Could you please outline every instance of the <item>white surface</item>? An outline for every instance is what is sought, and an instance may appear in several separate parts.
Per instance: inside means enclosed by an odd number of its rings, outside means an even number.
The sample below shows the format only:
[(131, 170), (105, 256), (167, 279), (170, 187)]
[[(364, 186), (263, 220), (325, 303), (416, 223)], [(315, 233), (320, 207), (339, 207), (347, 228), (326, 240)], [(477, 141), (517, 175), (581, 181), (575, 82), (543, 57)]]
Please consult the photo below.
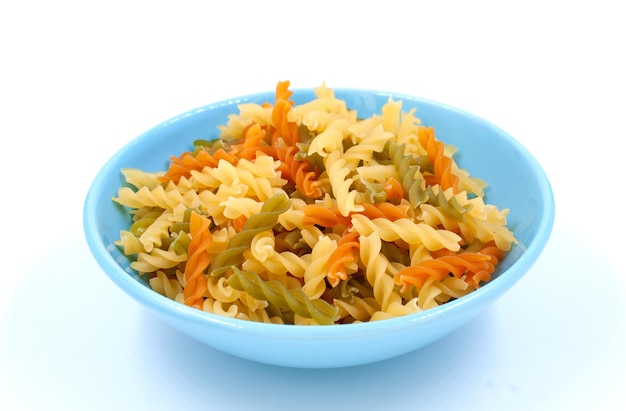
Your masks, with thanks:
[[(623, 40), (626, 36), (619, 2), (516, 2), (422, 2), (295, 2), (219, 2), (219, 6), (185, 2), (42, 2), (4, 2), (0, 7), (0, 65), (2, 212), (2, 273), (0, 284), (0, 396), (4, 409), (44, 410), (299, 409), (364, 409), (565, 410), (616, 409), (626, 377), (626, 283), (623, 270), (622, 150), (626, 88)], [(273, 88), (277, 81), (291, 79), (293, 87), (311, 87), (326, 81), (329, 87), (360, 87), (404, 92), (441, 101), (480, 115), (511, 133), (534, 153), (550, 177), (556, 197), (557, 217), (552, 237), (542, 257), (522, 281), (486, 313), (453, 334), (421, 350), (393, 360), (366, 366), (333, 370), (301, 370), (270, 367), (231, 357), (192, 341), (152, 317), (124, 294), (100, 271), (83, 240), (82, 203), (91, 180), (108, 157), (131, 138), (173, 115), (220, 99)]]

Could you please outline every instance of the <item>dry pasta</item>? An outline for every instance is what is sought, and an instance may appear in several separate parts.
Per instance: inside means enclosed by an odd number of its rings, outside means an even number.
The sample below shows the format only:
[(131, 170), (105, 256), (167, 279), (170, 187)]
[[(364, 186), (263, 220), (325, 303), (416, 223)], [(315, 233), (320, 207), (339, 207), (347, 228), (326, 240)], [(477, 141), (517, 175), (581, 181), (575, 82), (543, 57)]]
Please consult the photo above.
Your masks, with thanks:
[(126, 207), (133, 219), (131, 226), (121, 231), (116, 245), (131, 259), (131, 268), (147, 278), (153, 290), (182, 304), (214, 314), (251, 321), (296, 325), (341, 324), (382, 320), (426, 310), (468, 294), (490, 280), (500, 260), (517, 240), (505, 221), (508, 212), (484, 201), (485, 182), (472, 176), (454, 161), (455, 148), (437, 139), (434, 128), (423, 125), (413, 110), (404, 113), (401, 101), (388, 100), (379, 113), (363, 119), (324, 84), (315, 89), (315, 99), (295, 105), (288, 81), (277, 83), (274, 101), (243, 104), (218, 127), (219, 135), (212, 141), (198, 140), (190, 144), (190, 151), (171, 154), (169, 168), (156, 173), (133, 169), (122, 170), (126, 183), (112, 200)]

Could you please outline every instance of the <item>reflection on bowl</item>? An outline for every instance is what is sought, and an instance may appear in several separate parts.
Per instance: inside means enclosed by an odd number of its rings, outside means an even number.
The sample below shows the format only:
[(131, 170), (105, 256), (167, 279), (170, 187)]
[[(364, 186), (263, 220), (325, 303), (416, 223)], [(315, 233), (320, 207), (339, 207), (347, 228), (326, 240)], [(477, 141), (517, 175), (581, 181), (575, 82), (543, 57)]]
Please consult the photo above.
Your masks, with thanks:
[[(157, 172), (167, 169), (170, 157), (190, 150), (193, 141), (198, 139), (211, 140), (218, 136), (217, 126), (226, 124), (229, 115), (238, 113), (240, 104), (274, 102), (274, 92), (252, 94), (212, 104), (181, 114), (151, 129), (130, 142), (113, 156), (103, 167), (92, 184), (84, 204), (84, 224), (87, 241), (94, 256), (106, 274), (126, 293), (175, 328), (212, 347), (237, 356), (265, 363), (293, 367), (322, 368), (348, 366), (369, 363), (397, 356), (432, 342), (457, 328), (476, 316), (514, 285), (531, 267), (539, 256), (549, 238), (554, 218), (554, 201), (549, 183), (541, 167), (522, 145), (499, 128), (473, 115), (445, 105), (411, 96), (369, 90), (336, 88), (334, 94), (363, 119), (379, 114), (390, 98), (402, 102), (402, 111), (415, 110), (423, 125), (435, 127), (438, 139), (457, 148), (454, 159), (464, 170), (490, 184), (485, 190), (485, 201), (502, 209), (510, 209), (506, 222), (518, 240), (495, 268), (490, 281), (468, 294), (435, 307), (410, 314), (378, 321), (349, 323), (330, 326), (297, 326), (249, 321), (213, 314), (189, 307), (153, 291), (144, 278), (131, 268), (129, 259), (115, 243), (120, 240), (120, 231), (129, 229), (131, 221), (128, 211), (112, 200), (126, 182), (120, 170), (129, 168)], [(317, 98), (312, 89), (296, 89), (291, 98), (297, 106)]]

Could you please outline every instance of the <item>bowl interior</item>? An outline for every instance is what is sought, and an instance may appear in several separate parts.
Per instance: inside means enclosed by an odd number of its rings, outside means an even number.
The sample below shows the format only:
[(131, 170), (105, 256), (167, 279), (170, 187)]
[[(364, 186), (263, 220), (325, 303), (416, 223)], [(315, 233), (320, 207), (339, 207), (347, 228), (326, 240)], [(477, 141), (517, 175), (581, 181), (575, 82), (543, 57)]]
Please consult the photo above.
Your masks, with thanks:
[[(131, 269), (128, 259), (113, 244), (119, 237), (120, 230), (129, 228), (130, 218), (126, 211), (111, 200), (124, 182), (121, 168), (137, 168), (148, 171), (165, 170), (169, 164), (169, 157), (189, 150), (194, 139), (213, 139), (218, 137), (218, 125), (225, 124), (229, 115), (238, 112), (237, 105), (246, 102), (273, 102), (274, 92), (253, 94), (201, 107), (182, 114), (158, 125), (129, 142), (105, 164), (90, 188), (84, 207), (84, 223), (87, 240), (96, 259), (108, 276), (131, 296), (149, 307), (177, 327), (214, 346), (234, 354), (261, 361), (284, 365), (309, 366), (323, 355), (324, 344), (312, 345), (316, 338), (363, 333), (370, 335), (383, 335), (386, 327), (396, 329), (429, 323), (439, 316), (446, 317), (462, 310), (469, 314), (457, 317), (466, 321), (509, 288), (530, 268), (544, 247), (550, 233), (554, 217), (554, 201), (549, 183), (541, 167), (522, 145), (502, 130), (478, 117), (446, 105), (410, 96), (373, 91), (335, 88), (337, 98), (345, 100), (349, 108), (358, 110), (359, 118), (378, 114), (390, 97), (403, 101), (403, 112), (415, 108), (417, 117), (426, 125), (434, 127), (437, 138), (458, 148), (455, 160), (472, 175), (487, 181), (486, 202), (510, 209), (508, 224), (519, 241), (501, 262), (491, 282), (467, 296), (427, 311), (402, 318), (366, 324), (355, 324), (332, 327), (295, 327), (253, 323), (223, 318), (186, 307), (158, 295)], [(432, 338), (414, 338), (414, 344), (395, 344), (395, 351), (376, 356), (367, 352), (344, 354), (344, 362), (327, 359), (328, 366), (357, 364), (398, 355), (447, 333), (457, 326), (459, 321), (450, 320), (448, 324), (430, 331)], [(216, 325), (230, 329), (244, 330), (252, 335), (263, 335), (268, 345), (263, 352), (263, 346), (252, 353), (244, 353), (245, 345), (221, 344), (216, 333), (210, 338), (204, 336), (208, 327)], [(270, 358), (276, 347), (276, 335), (314, 338), (306, 343), (312, 351), (310, 361)], [(316, 98), (312, 89), (295, 89), (292, 98), (297, 105)], [(283, 349), (283, 356), (288, 356), (289, 347)]]

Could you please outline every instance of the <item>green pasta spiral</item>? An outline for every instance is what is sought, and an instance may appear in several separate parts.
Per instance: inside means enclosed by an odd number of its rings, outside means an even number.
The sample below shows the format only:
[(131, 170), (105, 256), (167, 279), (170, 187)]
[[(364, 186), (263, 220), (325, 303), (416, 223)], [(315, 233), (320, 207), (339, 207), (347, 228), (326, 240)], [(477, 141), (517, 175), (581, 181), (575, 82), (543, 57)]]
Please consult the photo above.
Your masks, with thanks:
[(432, 205), (440, 209), (444, 214), (453, 219), (460, 222), (465, 222), (465, 214), (472, 209), (472, 205), (468, 204), (462, 207), (453, 195), (449, 200), (445, 198), (444, 192), (440, 189), (436, 195), (432, 187), (428, 187), (427, 192), (428, 198), (427, 202)]
[(328, 325), (333, 324), (337, 318), (337, 308), (322, 299), (309, 299), (300, 288), (288, 289), (277, 280), (264, 281), (258, 274), (250, 271), (243, 271), (233, 266), (233, 274), (228, 280), (228, 284), (232, 287), (240, 291), (245, 291), (252, 297), (258, 300), (264, 300), (281, 309), (287, 309), (302, 317), (312, 319), (321, 325)]
[(387, 199), (386, 193), (384, 188), (382, 184), (376, 183), (366, 183), (365, 195), (365, 199), (368, 203), (373, 204), (386, 201)]
[(419, 159), (411, 155), (405, 155), (405, 144), (400, 145), (392, 141), (388, 141), (385, 146), (385, 152), (387, 152), (397, 171), (400, 178), (405, 197), (408, 199), (410, 204), (415, 208), (428, 199), (428, 195), (422, 187), (422, 179), (416, 177), (417, 173), (421, 176)]
[(153, 208), (153, 209), (145, 213), (132, 224), (129, 230), (133, 234), (138, 237), (142, 235), (149, 226), (154, 223), (157, 218), (163, 213), (163, 210), (159, 208)]
[(243, 253), (250, 248), (253, 239), (257, 233), (273, 228), (277, 224), (279, 216), (290, 208), (291, 202), (285, 193), (279, 193), (265, 201), (259, 213), (250, 217), (245, 223), (242, 230), (233, 236), (227, 245), (227, 249), (218, 254), (213, 261), (209, 269), (212, 276), (219, 277), (225, 274), (227, 270), (242, 263), (243, 259)]

